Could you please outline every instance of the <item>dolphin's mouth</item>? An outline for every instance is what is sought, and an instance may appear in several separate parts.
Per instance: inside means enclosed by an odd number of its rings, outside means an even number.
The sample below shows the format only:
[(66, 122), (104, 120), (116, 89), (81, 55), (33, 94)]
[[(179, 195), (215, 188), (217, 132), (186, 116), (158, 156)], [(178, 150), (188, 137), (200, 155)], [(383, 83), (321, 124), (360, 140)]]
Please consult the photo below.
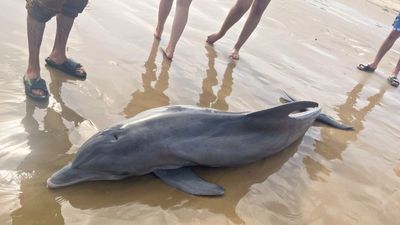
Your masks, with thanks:
[(89, 171), (76, 168), (73, 168), (70, 163), (64, 167), (60, 170), (53, 174), (47, 181), (47, 187), (51, 189), (61, 188), (75, 184), (87, 181), (104, 180), (119, 180), (125, 178), (129, 176), (128, 174), (124, 175), (118, 175), (104, 172), (96, 171)]

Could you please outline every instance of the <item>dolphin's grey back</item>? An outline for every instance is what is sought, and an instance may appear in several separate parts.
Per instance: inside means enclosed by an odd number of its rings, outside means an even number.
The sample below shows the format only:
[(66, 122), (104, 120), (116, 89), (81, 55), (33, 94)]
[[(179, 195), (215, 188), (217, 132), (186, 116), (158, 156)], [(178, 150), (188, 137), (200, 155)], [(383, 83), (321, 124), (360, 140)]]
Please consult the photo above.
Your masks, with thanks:
[[(290, 116), (291, 113), (309, 107), (317, 107), (318, 105), (312, 102), (298, 102), (252, 113), (243, 113), (230, 118), (226, 118), (219, 124), (217, 123), (206, 125), (213, 128), (199, 137), (187, 137), (187, 139), (178, 139), (171, 144), (175, 154), (197, 164), (213, 167), (230, 166), (245, 164), (252, 162), (276, 153), (282, 150), (302, 136), (311, 125), (320, 113), (320, 109), (316, 108), (312, 111), (305, 112), (296, 116)], [(192, 144), (197, 142), (197, 145)]]

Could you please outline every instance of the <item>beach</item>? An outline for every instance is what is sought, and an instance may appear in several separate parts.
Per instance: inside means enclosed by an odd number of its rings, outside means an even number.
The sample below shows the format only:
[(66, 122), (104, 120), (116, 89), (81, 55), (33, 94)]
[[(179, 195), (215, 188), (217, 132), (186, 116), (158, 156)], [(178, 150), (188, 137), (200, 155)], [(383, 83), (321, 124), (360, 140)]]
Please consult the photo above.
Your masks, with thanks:
[[(206, 44), (207, 35), (217, 31), (234, 2), (226, 0), (193, 1), (187, 26), (179, 42), (172, 62), (163, 58), (160, 47), (165, 47), (169, 38), (174, 10), (169, 17), (161, 40), (153, 39), (153, 33), (156, 26), (159, 0), (142, 1), (114, 0), (90, 1), (88, 6), (75, 22), (68, 44), (68, 55), (80, 62), (86, 69), (89, 77), (84, 81), (74, 79), (46, 66), (44, 61), (53, 47), (55, 28), (54, 18), (47, 24), (41, 50), (42, 77), (46, 80), (51, 94), (48, 105), (37, 104), (25, 96), (22, 78), (26, 69), (28, 54), (27, 46), (25, 1), (0, 0), (3, 11), (0, 15), (0, 161), (0, 224), (25, 225), (202, 224), (307, 224), (396, 225), (400, 219), (400, 155), (398, 146), (400, 138), (400, 90), (389, 85), (386, 79), (398, 61), (400, 54), (399, 42), (388, 52), (375, 73), (367, 73), (357, 70), (356, 65), (371, 61), (382, 42), (391, 30), (391, 25), (400, 9), (400, 2), (392, 0), (284, 0), (271, 2), (255, 31), (243, 47), (238, 62), (229, 58), (229, 54), (243, 26), (247, 15), (213, 46)], [(200, 176), (225, 188), (225, 196), (216, 198), (192, 196), (169, 187), (151, 175), (129, 178), (122, 181), (102, 181), (85, 183), (58, 190), (46, 189), (47, 178), (72, 160), (80, 145), (95, 133), (111, 125), (149, 109), (170, 105), (190, 105), (234, 112), (263, 110), (281, 104), (280, 99), (286, 92), (297, 99), (317, 101), (325, 113), (342, 122), (354, 126), (354, 131), (342, 131), (318, 123), (310, 128), (303, 138), (281, 153), (246, 166), (231, 168), (194, 168)]]

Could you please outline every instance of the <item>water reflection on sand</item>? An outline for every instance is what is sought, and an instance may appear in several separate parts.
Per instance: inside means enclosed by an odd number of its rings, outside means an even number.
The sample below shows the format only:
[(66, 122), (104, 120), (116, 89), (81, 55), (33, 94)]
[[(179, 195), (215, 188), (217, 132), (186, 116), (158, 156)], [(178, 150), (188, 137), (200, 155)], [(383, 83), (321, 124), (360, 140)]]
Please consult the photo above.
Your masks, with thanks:
[[(69, 139), (69, 130), (66, 125), (71, 122), (73, 127), (78, 127), (85, 119), (70, 108), (63, 102), (61, 95), (61, 88), (63, 83), (67, 81), (64, 75), (56, 71), (50, 69), (51, 82), (49, 84), (49, 89), (55, 101), (53, 104), (60, 107), (50, 107), (46, 108), (47, 104), (33, 102), (29, 98), (26, 102), (26, 114), (21, 122), (27, 134), (27, 144), (30, 148), (30, 152), (20, 164), (18, 170), (28, 175), (23, 176), (21, 180), (19, 196), (21, 207), (12, 213), (13, 225), (32, 224), (64, 224), (64, 220), (62, 216), (60, 203), (57, 200), (57, 196), (48, 191), (45, 186), (46, 177), (49, 177), (54, 170), (65, 164), (72, 158), (65, 154), (71, 147), (72, 145)], [(44, 107), (46, 109), (43, 117), (39, 118), (34, 118), (35, 110)], [(34, 222), (31, 218), (35, 218)]]

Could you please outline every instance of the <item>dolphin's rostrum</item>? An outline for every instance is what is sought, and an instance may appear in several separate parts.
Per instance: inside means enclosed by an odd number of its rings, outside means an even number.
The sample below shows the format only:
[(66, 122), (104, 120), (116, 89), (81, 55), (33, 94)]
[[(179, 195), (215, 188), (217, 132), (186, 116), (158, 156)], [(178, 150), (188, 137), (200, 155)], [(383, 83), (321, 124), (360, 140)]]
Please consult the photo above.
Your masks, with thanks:
[(54, 174), (47, 181), (48, 188), (58, 188), (86, 181), (105, 180), (119, 180), (127, 177), (153, 173), (166, 183), (185, 192), (196, 195), (221, 195), (225, 192), (222, 187), (205, 181), (199, 177), (191, 170), (189, 166), (225, 167), (236, 166), (250, 163), (280, 152), (298, 139), (302, 137), (315, 120), (321, 115), (321, 110), (317, 103), (308, 101), (298, 101), (289, 103), (265, 110), (249, 113), (245, 112), (241, 113), (224, 112), (216, 110), (185, 106), (167, 106), (146, 111), (132, 118), (117, 124), (94, 135), (83, 144), (72, 162)]

